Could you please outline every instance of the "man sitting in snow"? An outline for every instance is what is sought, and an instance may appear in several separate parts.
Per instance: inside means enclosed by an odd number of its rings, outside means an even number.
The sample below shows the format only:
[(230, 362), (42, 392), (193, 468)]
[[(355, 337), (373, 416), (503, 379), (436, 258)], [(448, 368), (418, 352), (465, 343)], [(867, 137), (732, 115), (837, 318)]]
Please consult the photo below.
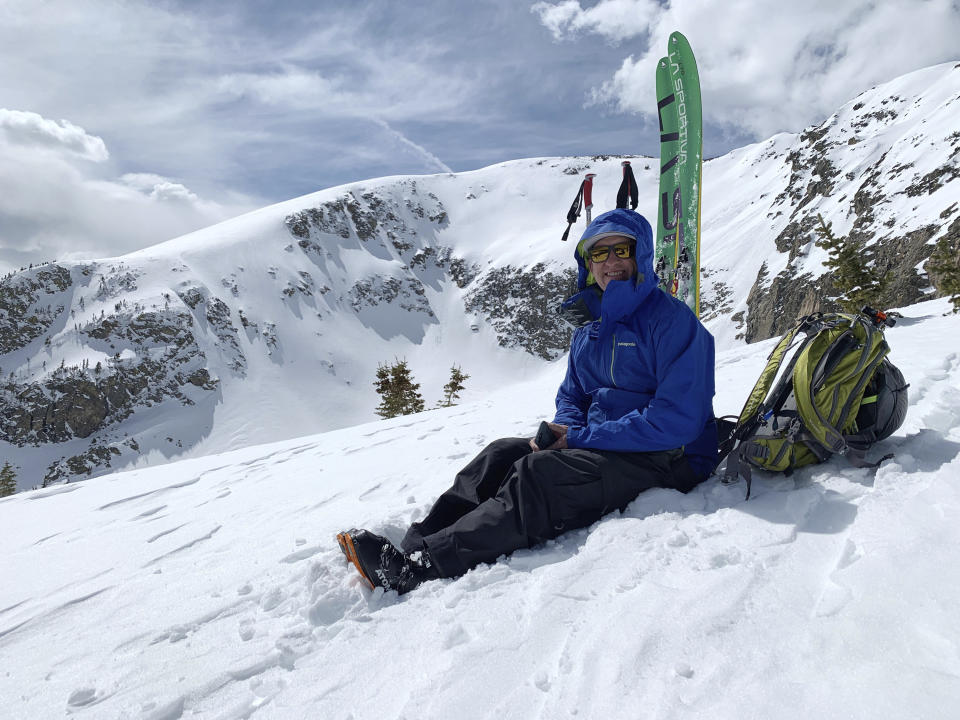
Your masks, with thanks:
[(684, 303), (659, 290), (653, 267), (652, 228), (641, 214), (621, 208), (598, 216), (586, 229), (576, 249), (580, 292), (564, 303), (566, 309), (591, 320), (573, 333), (566, 376), (557, 393), (555, 418), (550, 427), (556, 439), (549, 447), (539, 448), (533, 439), (510, 438), (493, 441), (457, 475), (453, 486), (439, 498), (424, 519), (411, 525), (398, 549), (387, 539), (362, 529), (339, 533), (339, 546), (369, 584), (404, 594), (428, 579), (460, 576), (479, 564), (494, 562), (499, 556), (552, 539), (566, 531), (586, 527), (613, 510), (623, 510), (641, 491), (658, 486), (688, 492), (713, 472), (717, 454), (717, 431), (712, 409), (714, 390), (714, 339)]

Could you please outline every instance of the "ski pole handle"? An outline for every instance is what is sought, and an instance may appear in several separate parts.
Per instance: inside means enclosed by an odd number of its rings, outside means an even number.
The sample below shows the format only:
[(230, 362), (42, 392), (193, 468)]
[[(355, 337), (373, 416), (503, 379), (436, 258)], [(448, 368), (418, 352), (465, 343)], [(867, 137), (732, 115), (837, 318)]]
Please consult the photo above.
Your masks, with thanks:
[(593, 173), (589, 173), (585, 176), (584, 187), (584, 203), (586, 208), (589, 209), (593, 207), (592, 198), (592, 190), (593, 178), (597, 175)]
[(593, 178), (597, 175), (593, 173), (589, 173), (585, 176), (583, 192), (583, 197), (586, 214), (586, 221), (589, 226), (591, 221), (592, 209), (593, 205), (592, 200), (592, 190)]

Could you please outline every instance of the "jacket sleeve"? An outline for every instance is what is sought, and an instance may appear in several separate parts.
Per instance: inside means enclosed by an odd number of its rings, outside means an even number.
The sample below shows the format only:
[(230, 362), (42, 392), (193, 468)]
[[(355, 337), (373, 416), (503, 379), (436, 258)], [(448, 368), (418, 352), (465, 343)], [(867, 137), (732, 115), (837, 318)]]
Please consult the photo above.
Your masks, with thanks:
[(645, 408), (633, 410), (618, 419), (590, 425), (585, 423), (568, 428), (567, 441), (569, 447), (622, 451), (656, 451), (678, 448), (696, 440), (712, 415), (712, 400), (714, 393), (714, 349), (713, 338), (692, 314), (685, 311), (663, 319), (653, 326), (651, 338), (654, 352), (657, 385), (653, 396)]
[(578, 328), (571, 340), (571, 346), (568, 355), (568, 365), (566, 375), (559, 388), (556, 398), (556, 412), (553, 422), (568, 426), (585, 425), (587, 420), (587, 412), (590, 402), (590, 397), (584, 391), (577, 376), (574, 360), (579, 341), (582, 341), (582, 329)]

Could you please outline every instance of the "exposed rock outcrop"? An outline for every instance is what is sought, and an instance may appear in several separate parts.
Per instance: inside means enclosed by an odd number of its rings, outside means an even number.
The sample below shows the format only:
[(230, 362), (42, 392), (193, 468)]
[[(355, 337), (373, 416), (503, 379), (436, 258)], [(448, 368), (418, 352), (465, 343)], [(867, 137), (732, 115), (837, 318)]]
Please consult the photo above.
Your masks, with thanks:
[(500, 345), (506, 347), (519, 347), (536, 356), (548, 360), (555, 359), (567, 351), (573, 330), (557, 311), (559, 304), (575, 290), (577, 274), (573, 268), (551, 271), (545, 263), (538, 263), (526, 269), (507, 266), (487, 272), (472, 285), (465, 298), (466, 311), (481, 316), (495, 330)]
[(41, 266), (0, 279), (0, 356), (25, 347), (34, 340), (42, 336), (64, 310), (63, 294), (72, 284), (70, 272), (65, 268), (56, 264)]

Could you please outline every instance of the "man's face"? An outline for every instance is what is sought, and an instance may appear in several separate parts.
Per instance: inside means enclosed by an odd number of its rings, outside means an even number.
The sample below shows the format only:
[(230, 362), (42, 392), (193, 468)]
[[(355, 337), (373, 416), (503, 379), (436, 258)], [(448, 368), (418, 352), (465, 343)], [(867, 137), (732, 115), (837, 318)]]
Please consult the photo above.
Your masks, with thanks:
[[(635, 257), (635, 241), (624, 236), (611, 236), (600, 239), (591, 249), (591, 253), (588, 253), (589, 269), (601, 290), (606, 290), (608, 284), (613, 280), (627, 280), (633, 278), (637, 272), (637, 267)], [(628, 244), (633, 247), (629, 257), (618, 257), (613, 248), (614, 246)], [(589, 256), (600, 248), (610, 248), (606, 258), (603, 262), (594, 260)]]

